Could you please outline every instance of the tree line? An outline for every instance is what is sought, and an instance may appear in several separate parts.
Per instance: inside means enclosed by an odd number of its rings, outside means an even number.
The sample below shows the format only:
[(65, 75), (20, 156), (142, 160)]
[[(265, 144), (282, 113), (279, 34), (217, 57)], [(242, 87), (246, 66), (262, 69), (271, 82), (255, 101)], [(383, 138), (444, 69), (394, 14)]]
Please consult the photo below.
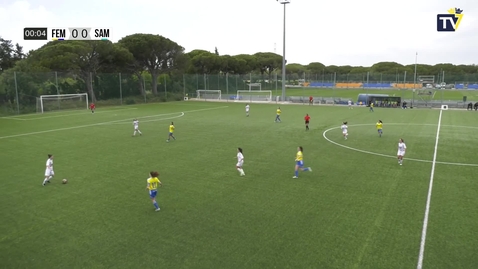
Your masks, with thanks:
[[(24, 84), (33, 83), (41, 73), (54, 72), (68, 73), (70, 79), (64, 78), (59, 82), (64, 90), (69, 87), (86, 89), (93, 101), (100, 95), (103, 99), (108, 97), (104, 93), (100, 93), (94, 90), (94, 86), (98, 81), (98, 75), (106, 73), (119, 73), (130, 74), (129, 81), (137, 85), (135, 87), (138, 94), (145, 94), (145, 80), (140, 78), (146, 74), (151, 77), (150, 82), (152, 95), (158, 95), (158, 80), (162, 75), (169, 78), (184, 74), (204, 74), (208, 75), (245, 74), (255, 73), (270, 81), (272, 76), (281, 72), (282, 62), (282, 56), (274, 53), (266, 52), (259, 52), (252, 55), (247, 54), (233, 55), (221, 55), (216, 47), (213, 52), (202, 50), (193, 50), (187, 53), (181, 45), (163, 36), (148, 34), (133, 34), (123, 38), (116, 43), (108, 41), (55, 41), (49, 42), (40, 48), (24, 54), (22, 46), (11, 41), (0, 38), (0, 93), (6, 101), (12, 102), (15, 97), (12, 78), (14, 73), (22, 73)], [(286, 67), (286, 74), (301, 78), (307, 74), (324, 74), (351, 75), (371, 73), (390, 74), (396, 74), (406, 72), (412, 77), (414, 72), (415, 64), (405, 65), (394, 62), (379, 62), (369, 67), (359, 66), (338, 66), (334, 65), (326, 66), (319, 62), (313, 62), (306, 65), (288, 63)], [(435, 75), (444, 72), (449, 74), (474, 75), (478, 73), (478, 65), (456, 65), (444, 63), (435, 65), (417, 64), (417, 73), (424, 75)], [(21, 92), (21, 95), (38, 96), (41, 90), (46, 94), (48, 85), (39, 85), (28, 92)], [(24, 85), (17, 90), (22, 91), (29, 85)], [(72, 83), (71, 77), (77, 82)]]

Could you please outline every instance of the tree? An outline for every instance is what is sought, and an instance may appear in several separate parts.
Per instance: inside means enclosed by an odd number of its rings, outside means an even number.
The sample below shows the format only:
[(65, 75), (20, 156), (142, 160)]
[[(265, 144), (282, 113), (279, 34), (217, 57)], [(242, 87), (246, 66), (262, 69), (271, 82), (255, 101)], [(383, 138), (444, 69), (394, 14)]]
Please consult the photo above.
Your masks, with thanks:
[(288, 64), (286, 67), (286, 74), (290, 75), (295, 74), (299, 75), (297, 76), (302, 76), (306, 70), (306, 66), (305, 68), (303, 65), (295, 63), (291, 63), (293, 64)]
[(239, 73), (242, 74), (250, 73), (251, 72), (258, 69), (258, 62), (256, 57), (252, 55), (245, 54), (242, 54), (234, 56), (238, 62), (239, 63), (238, 68)]
[(257, 66), (263, 76), (266, 72), (266, 74), (268, 74), (270, 80), (271, 73), (282, 66), (282, 56), (278, 55), (279, 54), (271, 53), (267, 52), (267, 53), (260, 52), (253, 55), (257, 58)]
[(404, 66), (398, 63), (394, 62), (380, 62), (375, 64), (370, 67), (370, 71), (376, 73), (395, 74), (397, 69), (402, 69)]
[(224, 56), (220, 56), (220, 71), (225, 74), (232, 73), (237, 73), (238, 69), (238, 64), (239, 64), (236, 58), (229, 55), (222, 55)]
[(315, 74), (319, 74), (323, 73), (325, 69), (325, 65), (321, 63), (317, 62), (311, 62), (313, 63), (309, 63), (306, 67), (309, 72)]
[[(87, 90), (92, 102), (96, 102), (96, 96), (92, 86), (94, 76), (102, 69), (112, 65), (118, 61), (120, 54), (116, 54), (120, 51), (110, 41), (76, 41), (64, 42), (56, 41), (48, 43), (44, 46), (36, 51), (31, 55), (30, 59), (40, 63), (41, 66), (48, 68), (53, 71), (67, 71), (79, 76), (84, 80)], [(122, 54), (126, 53), (123, 49)]]
[(144, 34), (132, 34), (134, 35), (127, 36), (121, 39), (118, 43), (129, 50), (132, 54), (138, 66), (143, 67), (149, 71), (152, 77), (152, 81), (151, 83), (153, 94), (157, 94), (158, 78), (160, 74), (171, 72), (172, 70), (184, 68), (187, 62), (184, 53), (184, 48), (173, 41), (160, 35)]
[(23, 52), (23, 47), (21, 46), (17, 43), (13, 45), (11, 40), (6, 40), (0, 37), (0, 71), (4, 71), (10, 68), (14, 67), (15, 63), (21, 60), (26, 56)]
[(210, 74), (215, 72), (219, 72), (221, 67), (221, 57), (209, 52), (205, 51), (199, 52), (201, 51), (198, 51), (193, 54), (194, 55), (191, 59), (190, 62), (196, 74), (197, 73), (206, 74)]

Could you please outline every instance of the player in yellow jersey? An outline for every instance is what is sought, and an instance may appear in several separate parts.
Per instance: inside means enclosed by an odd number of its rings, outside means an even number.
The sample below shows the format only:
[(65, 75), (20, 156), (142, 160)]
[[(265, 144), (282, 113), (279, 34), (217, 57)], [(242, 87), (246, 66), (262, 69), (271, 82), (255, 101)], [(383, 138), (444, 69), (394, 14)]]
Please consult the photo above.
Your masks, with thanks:
[(370, 112), (374, 112), (374, 104), (372, 101), (369, 106), (370, 107), (369, 110)]
[(176, 139), (173, 134), (175, 129), (174, 123), (172, 121), (169, 127), (169, 135), (167, 141), (168, 143), (170, 140), (170, 138), (173, 138), (175, 141)]
[(383, 123), (380, 119), (376, 124), (377, 131), (379, 135), (379, 137), (381, 137), (383, 132)]
[(163, 185), (162, 184), (158, 178), (159, 174), (158, 172), (150, 172), (150, 176), (147, 180), (147, 185), (146, 189), (149, 191), (149, 195), (152, 201), (152, 202), (156, 209), (155, 211), (160, 211), (160, 208), (156, 200), (157, 192), (158, 187), (160, 187)]
[(304, 168), (303, 155), (303, 147), (301, 146), (296, 150), (298, 150), (295, 160), (296, 161), (295, 170), (295, 176), (292, 178), (298, 178), (298, 173), (299, 169), (303, 171), (308, 171), (312, 172), (312, 170), (310, 167)]
[(276, 111), (276, 115), (275, 122), (281, 122), (280, 115), (281, 117), (281, 110), (279, 106), (278, 109)]

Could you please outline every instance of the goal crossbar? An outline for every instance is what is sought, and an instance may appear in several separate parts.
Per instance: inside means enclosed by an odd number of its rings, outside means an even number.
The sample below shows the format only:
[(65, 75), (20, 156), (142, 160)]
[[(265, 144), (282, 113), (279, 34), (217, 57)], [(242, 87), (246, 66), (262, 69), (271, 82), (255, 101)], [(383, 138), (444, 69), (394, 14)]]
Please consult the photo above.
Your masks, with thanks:
[(70, 94), (48, 95), (42, 95), (39, 97), (37, 97), (37, 113), (43, 113), (47, 111), (59, 110), (84, 108), (88, 109), (88, 93), (80, 93), (78, 94)]

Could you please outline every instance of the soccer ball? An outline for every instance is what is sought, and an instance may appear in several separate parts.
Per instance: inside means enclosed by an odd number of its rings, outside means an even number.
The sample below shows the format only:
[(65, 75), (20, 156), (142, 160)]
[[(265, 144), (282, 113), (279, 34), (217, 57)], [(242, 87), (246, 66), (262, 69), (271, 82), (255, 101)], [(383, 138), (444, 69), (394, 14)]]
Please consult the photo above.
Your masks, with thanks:
[(69, 181), (67, 179), (63, 179), (62, 182), (64, 184), (65, 184)]

